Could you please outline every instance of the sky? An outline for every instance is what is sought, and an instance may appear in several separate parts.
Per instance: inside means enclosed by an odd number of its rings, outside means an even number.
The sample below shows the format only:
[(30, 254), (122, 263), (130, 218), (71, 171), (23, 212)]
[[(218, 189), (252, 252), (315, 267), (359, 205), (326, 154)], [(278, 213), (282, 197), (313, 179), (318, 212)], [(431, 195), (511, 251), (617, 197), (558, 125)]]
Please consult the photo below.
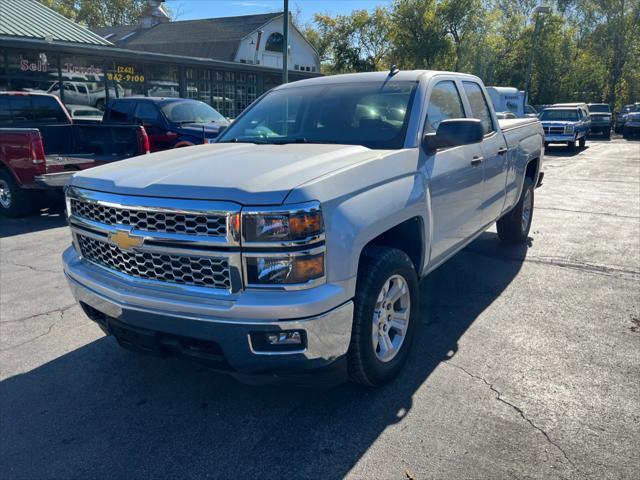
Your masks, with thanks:
[[(167, 5), (173, 12), (178, 14), (177, 20), (184, 20), (230, 16), (245, 15), (283, 11), (283, 0), (168, 0)], [(300, 22), (304, 24), (312, 21), (314, 13), (328, 13), (332, 15), (349, 14), (354, 10), (359, 9), (371, 10), (378, 6), (387, 6), (391, 4), (391, 0), (289, 0), (290, 12), (300, 11)]]

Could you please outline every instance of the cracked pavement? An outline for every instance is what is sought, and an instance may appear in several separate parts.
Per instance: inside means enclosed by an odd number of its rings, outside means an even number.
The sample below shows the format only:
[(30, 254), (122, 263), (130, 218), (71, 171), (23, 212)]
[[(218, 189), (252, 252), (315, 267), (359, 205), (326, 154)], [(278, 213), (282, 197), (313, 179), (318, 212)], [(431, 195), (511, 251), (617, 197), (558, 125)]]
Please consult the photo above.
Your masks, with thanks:
[(412, 478), (623, 479), (640, 477), (640, 323), (640, 142), (589, 140), (588, 148), (575, 154), (551, 146), (546, 160), (544, 185), (536, 191), (536, 207), (529, 248), (503, 248), (491, 229), (421, 283), (421, 325), (406, 369), (394, 383), (377, 391), (346, 385), (326, 390), (242, 386), (231, 379), (185, 362), (144, 357), (121, 349), (86, 318), (69, 293), (61, 269), (60, 253), (70, 243), (59, 199), (52, 198), (52, 209), (24, 220), (0, 220), (0, 477), (9, 479), (88, 478), (244, 478), (393, 479)]

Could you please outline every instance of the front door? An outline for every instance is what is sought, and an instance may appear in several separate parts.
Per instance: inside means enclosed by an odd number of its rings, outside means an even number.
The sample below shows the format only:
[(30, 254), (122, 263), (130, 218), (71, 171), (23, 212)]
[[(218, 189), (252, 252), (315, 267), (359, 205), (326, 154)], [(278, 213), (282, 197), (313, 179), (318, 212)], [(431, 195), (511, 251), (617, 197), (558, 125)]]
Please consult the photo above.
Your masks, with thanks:
[[(471, 144), (439, 150), (436, 154), (428, 155), (421, 149), (422, 164), (426, 170), (426, 177), (430, 179), (430, 192), (432, 216), (432, 231), (430, 264), (439, 262), (477, 232), (482, 227), (482, 195), (483, 173), (482, 153), (480, 144)], [(434, 85), (429, 96), (424, 133), (435, 132), (441, 121), (456, 118), (465, 118), (465, 111), (459, 90), (460, 86), (454, 79), (444, 79)]]

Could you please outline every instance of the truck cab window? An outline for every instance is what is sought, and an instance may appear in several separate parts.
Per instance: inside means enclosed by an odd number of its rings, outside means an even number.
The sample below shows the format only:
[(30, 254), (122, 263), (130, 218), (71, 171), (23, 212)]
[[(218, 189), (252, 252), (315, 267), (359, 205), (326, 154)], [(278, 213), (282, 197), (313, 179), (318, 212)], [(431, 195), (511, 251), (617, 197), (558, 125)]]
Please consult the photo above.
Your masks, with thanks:
[(435, 85), (431, 93), (427, 110), (427, 116), (425, 128), (425, 132), (430, 133), (436, 131), (440, 123), (444, 120), (465, 117), (462, 101), (454, 81), (442, 81)]
[(131, 110), (132, 103), (128, 102), (115, 102), (110, 108), (109, 118), (108, 119), (109, 123), (119, 123), (123, 124), (130, 123), (128, 116)]
[(481, 121), (485, 135), (495, 130), (494, 129), (489, 107), (481, 88), (477, 83), (473, 82), (464, 81), (463, 86), (471, 107), (473, 117)]
[(160, 122), (159, 119), (159, 113), (155, 106), (150, 103), (142, 102), (137, 104), (134, 115), (134, 123), (142, 125), (151, 126), (158, 126)]

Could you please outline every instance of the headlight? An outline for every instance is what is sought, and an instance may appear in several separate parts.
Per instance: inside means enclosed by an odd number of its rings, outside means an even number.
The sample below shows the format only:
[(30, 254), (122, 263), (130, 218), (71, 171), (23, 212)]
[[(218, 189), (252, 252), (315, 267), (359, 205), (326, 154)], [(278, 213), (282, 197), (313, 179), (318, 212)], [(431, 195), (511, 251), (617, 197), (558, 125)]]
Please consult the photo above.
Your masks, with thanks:
[(566, 125), (568, 126), (565, 126), (564, 132), (569, 134), (574, 133), (574, 126), (570, 125)]
[(244, 267), (245, 288), (279, 288), (290, 289), (309, 288), (317, 285), (325, 280), (325, 261), (324, 224), (320, 205), (317, 201), (278, 208), (244, 208), (241, 214), (242, 252)]
[(242, 213), (243, 223), (242, 227), (244, 243), (254, 243), (267, 244), (271, 243), (290, 244), (313, 241), (316, 237), (320, 237), (324, 231), (324, 226), (320, 206), (316, 201), (284, 211), (250, 211)]
[(324, 266), (325, 260), (324, 251), (308, 252), (272, 255), (267, 254), (245, 257), (247, 287), (271, 286), (302, 285), (315, 284), (324, 277)]

